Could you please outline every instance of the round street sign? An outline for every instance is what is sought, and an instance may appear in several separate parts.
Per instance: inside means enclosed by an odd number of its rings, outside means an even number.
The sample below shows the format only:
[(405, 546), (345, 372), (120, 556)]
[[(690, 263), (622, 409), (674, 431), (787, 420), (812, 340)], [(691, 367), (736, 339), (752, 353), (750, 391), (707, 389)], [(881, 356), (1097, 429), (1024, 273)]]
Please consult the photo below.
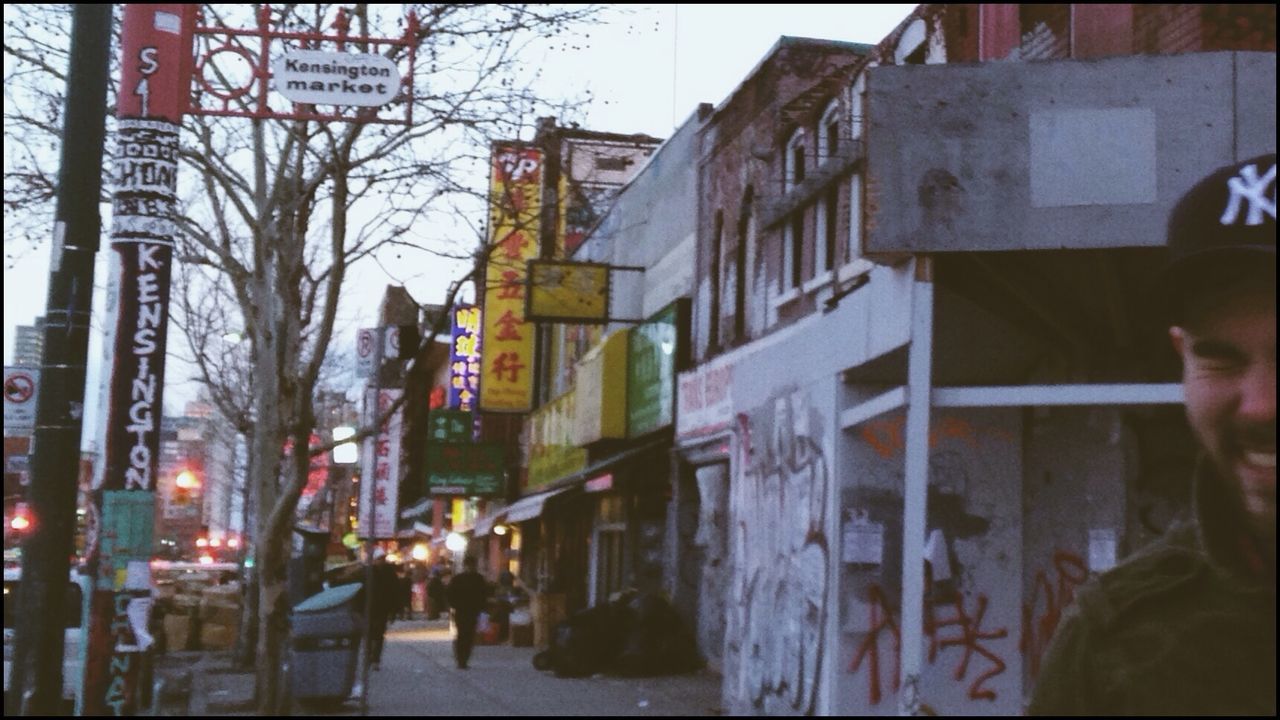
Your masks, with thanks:
[(28, 373), (24, 371), (15, 371), (6, 375), (4, 383), (4, 391), (6, 402), (21, 404), (30, 400), (34, 394), (35, 384), (34, 378)]

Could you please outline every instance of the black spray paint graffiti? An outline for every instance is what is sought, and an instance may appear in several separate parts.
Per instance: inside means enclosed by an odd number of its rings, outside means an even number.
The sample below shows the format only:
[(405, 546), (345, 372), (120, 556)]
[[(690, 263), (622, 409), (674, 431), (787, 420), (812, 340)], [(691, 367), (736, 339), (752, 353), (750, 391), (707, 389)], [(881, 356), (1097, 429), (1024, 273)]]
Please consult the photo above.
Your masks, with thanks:
[(819, 443), (821, 432), (803, 393), (788, 390), (750, 415), (739, 415), (739, 478), (732, 483), (732, 578), (729, 597), (725, 676), (738, 698), (749, 701), (753, 710), (769, 714), (814, 714), (820, 687), (819, 674), (825, 650), (824, 629), (828, 612), (829, 546), (826, 531), (826, 506), (830, 479), (827, 461)]

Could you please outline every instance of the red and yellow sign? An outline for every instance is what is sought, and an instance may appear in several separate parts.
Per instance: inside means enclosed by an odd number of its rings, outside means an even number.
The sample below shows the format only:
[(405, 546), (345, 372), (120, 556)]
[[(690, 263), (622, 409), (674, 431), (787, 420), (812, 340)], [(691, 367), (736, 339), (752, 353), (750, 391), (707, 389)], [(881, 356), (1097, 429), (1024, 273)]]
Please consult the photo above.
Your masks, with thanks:
[(483, 310), (483, 340), (485, 349), (481, 376), (479, 410), (492, 412), (527, 412), (533, 407), (534, 325), (525, 319), (526, 262), (539, 256), (540, 219), (542, 183), (542, 153), (538, 149), (514, 144), (496, 144), (493, 149), (491, 172), (489, 232), (489, 254), (486, 268)]

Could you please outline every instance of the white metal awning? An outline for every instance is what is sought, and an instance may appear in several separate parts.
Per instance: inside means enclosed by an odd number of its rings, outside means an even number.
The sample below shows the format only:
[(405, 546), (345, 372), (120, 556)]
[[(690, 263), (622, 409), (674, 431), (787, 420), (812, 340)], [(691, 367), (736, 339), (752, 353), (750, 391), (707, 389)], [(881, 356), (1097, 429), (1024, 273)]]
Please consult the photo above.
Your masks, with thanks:
[(483, 536), (489, 533), (494, 525), (504, 518), (508, 509), (506, 506), (494, 512), (492, 512), (476, 520), (474, 527), (473, 536), (478, 537)]
[(547, 500), (572, 488), (563, 487), (558, 489), (522, 498), (507, 508), (505, 520), (510, 523), (521, 522), (533, 519), (540, 515)]

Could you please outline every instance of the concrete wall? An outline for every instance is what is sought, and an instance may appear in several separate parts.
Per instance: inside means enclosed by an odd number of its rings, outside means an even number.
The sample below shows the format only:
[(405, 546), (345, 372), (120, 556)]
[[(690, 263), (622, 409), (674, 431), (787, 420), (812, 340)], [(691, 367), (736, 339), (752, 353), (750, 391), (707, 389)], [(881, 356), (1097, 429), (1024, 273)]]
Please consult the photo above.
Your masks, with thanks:
[(702, 504), (695, 533), (704, 561), (700, 587), (707, 593), (723, 593), (724, 603), (702, 603), (697, 624), (702, 643), (725, 639), (721, 648), (703, 648), (704, 655), (723, 668), (726, 709), (736, 713), (796, 714), (829, 711), (836, 649), (832, 643), (836, 601), (834, 544), (838, 527), (836, 497), (843, 471), (834, 458), (838, 432), (838, 372), (905, 343), (906, 270), (878, 267), (869, 286), (846, 298), (834, 312), (812, 316), (682, 375), (680, 405), (690, 407), (689, 387), (705, 373), (728, 378), (727, 397), (721, 412), (724, 422), (703, 412), (699, 425), (686, 426), (686, 442), (699, 442), (702, 426), (716, 427), (730, 449), (727, 465), (706, 465), (693, 473)]
[(611, 316), (644, 319), (677, 298), (690, 296), (693, 286), (694, 244), (697, 207), (696, 178), (696, 138), (702, 123), (702, 113), (695, 113), (647, 159), (646, 163), (618, 193), (599, 224), (575, 254), (574, 259), (645, 268), (644, 273), (614, 272), (612, 278)]
[[(1019, 652), (1022, 502), (1021, 483), (1022, 449), (1018, 410), (935, 410), (931, 424), (927, 559), (931, 560), (925, 597), (923, 659), (920, 692), (926, 706), (941, 714), (1018, 714), (1021, 710), (1021, 660)], [(900, 644), (905, 413), (897, 410), (844, 432), (841, 467), (848, 470), (841, 478), (840, 608), (835, 713), (896, 715), (899, 686), (898, 651)]]
[(868, 108), (870, 120), (869, 195), (874, 197), (866, 244), (868, 253), (1160, 246), (1164, 241), (1165, 219), (1174, 201), (1208, 170), (1241, 157), (1243, 147), (1274, 146), (1275, 100), (1274, 53), (1204, 53), (1173, 56), (1134, 56), (1101, 60), (968, 65), (883, 67), (870, 70)]

